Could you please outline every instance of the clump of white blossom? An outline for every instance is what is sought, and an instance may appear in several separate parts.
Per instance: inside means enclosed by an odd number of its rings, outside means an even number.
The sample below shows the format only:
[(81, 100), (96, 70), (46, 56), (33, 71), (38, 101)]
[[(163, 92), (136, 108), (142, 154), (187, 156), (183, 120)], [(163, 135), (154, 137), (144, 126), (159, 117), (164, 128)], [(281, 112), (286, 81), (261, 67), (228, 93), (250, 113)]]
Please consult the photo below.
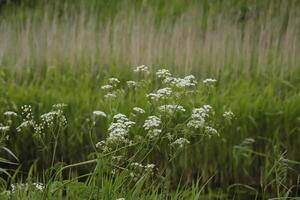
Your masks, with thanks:
[(223, 116), (226, 120), (231, 121), (234, 117), (234, 113), (231, 111), (227, 111), (223, 113)]
[(148, 73), (149, 72), (149, 68), (148, 67), (144, 65), (139, 65), (141, 66), (137, 66), (134, 70), (134, 72), (138, 73), (142, 73), (140, 72), (144, 73)]
[(164, 88), (162, 88), (157, 90), (156, 93), (151, 93), (147, 94), (147, 97), (151, 100), (155, 101), (159, 101), (159, 100), (168, 98), (172, 93), (172, 89), (168, 87)]
[(177, 112), (183, 112), (187, 111), (182, 107), (184, 106), (178, 105), (163, 105), (158, 108), (160, 112), (166, 113), (171, 115)]
[(133, 110), (134, 113), (137, 114), (145, 114), (145, 110), (139, 107), (134, 107)]
[(104, 117), (105, 118), (107, 116), (105, 112), (99, 110), (95, 110), (94, 112), (93, 110), (93, 115), (96, 117)]
[(213, 86), (217, 81), (217, 80), (212, 78), (208, 78), (204, 80), (203, 79), (203, 84), (207, 86)]
[(190, 141), (184, 138), (179, 138), (175, 140), (172, 144), (174, 146), (176, 146), (180, 148), (183, 148), (185, 145), (190, 144)]
[(144, 128), (147, 132), (147, 136), (152, 139), (153, 138), (155, 138), (159, 136), (159, 134), (163, 131), (160, 129), (159, 128), (161, 124), (161, 119), (159, 117), (155, 116), (149, 116), (145, 121), (143, 126)]
[(214, 112), (211, 106), (209, 105), (205, 105), (199, 108), (194, 108), (192, 111), (191, 119), (189, 121), (187, 125), (189, 128), (193, 128), (196, 129), (203, 128), (206, 120), (209, 116), (214, 115)]
[(13, 115), (14, 117), (18, 116), (16, 112), (10, 111), (6, 111), (5, 113), (4, 111), (4, 116), (12, 117)]

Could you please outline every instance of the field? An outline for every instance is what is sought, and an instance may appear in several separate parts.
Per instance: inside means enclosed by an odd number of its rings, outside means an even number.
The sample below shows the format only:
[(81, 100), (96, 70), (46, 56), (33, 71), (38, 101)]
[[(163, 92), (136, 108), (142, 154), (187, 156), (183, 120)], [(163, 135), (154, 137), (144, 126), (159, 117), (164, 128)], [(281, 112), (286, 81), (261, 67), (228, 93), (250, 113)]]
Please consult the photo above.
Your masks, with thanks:
[(258, 1), (242, 0), (219, 1), (215, 0), (188, 1), (140, 0), (72, 0), (19, 0), (0, 3), (0, 195), (0, 199), (127, 199), (281, 199), (300, 199), (300, 61), (300, 2), (295, 0), (285, 1), (262, 0)]

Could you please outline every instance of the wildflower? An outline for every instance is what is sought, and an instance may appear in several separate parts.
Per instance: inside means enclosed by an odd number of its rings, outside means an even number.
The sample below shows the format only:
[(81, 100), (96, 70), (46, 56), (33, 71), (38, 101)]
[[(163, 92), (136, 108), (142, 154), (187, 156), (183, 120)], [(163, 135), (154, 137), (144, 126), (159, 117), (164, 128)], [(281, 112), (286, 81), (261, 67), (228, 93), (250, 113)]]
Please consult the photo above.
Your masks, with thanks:
[(55, 104), (51, 107), (56, 110), (61, 110), (67, 106), (67, 104), (61, 103), (57, 104)]
[(217, 81), (216, 79), (208, 78), (204, 80), (203, 81), (204, 85), (209, 86), (210, 86), (214, 85)]
[(95, 116), (102, 117), (106, 117), (106, 113), (102, 112), (104, 111), (95, 110), (97, 111), (93, 111), (93, 115)]
[(191, 119), (188, 123), (187, 126), (190, 128), (198, 129), (204, 127), (205, 122), (206, 120), (209, 116), (214, 114), (214, 112), (211, 106), (209, 105), (205, 105), (199, 108), (194, 108), (192, 112)]
[(186, 145), (190, 143), (190, 141), (184, 138), (180, 138), (176, 140), (170, 145), (177, 146), (180, 148), (182, 148)]
[(29, 120), (33, 118), (32, 108), (31, 105), (24, 105), (22, 107), (21, 106), (22, 114), (25, 118), (25, 119)]
[(125, 198), (118, 198), (115, 200), (125, 200)]
[(181, 88), (191, 87), (196, 85), (197, 81), (196, 81), (194, 76), (193, 75), (189, 75), (187, 76), (182, 79), (176, 79), (176, 87)]
[(108, 100), (110, 99), (111, 100), (116, 98), (117, 97), (115, 93), (109, 93), (105, 95), (104, 94), (104, 98)]
[(168, 71), (170, 70), (165, 69), (161, 69), (157, 71), (156, 74), (158, 77), (158, 78), (162, 78), (164, 79), (170, 77), (171, 77), (172, 74)]
[(10, 127), (8, 126), (0, 126), (0, 132), (5, 132), (9, 131)]
[(101, 89), (104, 90), (109, 90), (113, 88), (113, 86), (111, 85), (105, 85), (101, 86)]
[(165, 97), (171, 95), (172, 91), (172, 89), (167, 87), (168, 88), (164, 88), (157, 90), (157, 94), (161, 97)]
[(144, 114), (145, 112), (146, 111), (139, 107), (134, 107), (133, 110), (135, 113), (140, 114)]
[(155, 129), (150, 129), (147, 133), (147, 137), (151, 139), (157, 138), (160, 134), (162, 131), (163, 130), (159, 129), (153, 128)]
[(55, 121), (56, 123), (57, 121), (60, 126), (65, 126), (67, 123), (66, 117), (63, 115), (63, 111), (61, 110), (59, 110), (55, 111), (51, 111), (40, 116), (41, 119), (43, 124), (49, 127), (54, 125), (55, 123)]
[(114, 86), (115, 86), (121, 82), (116, 78), (109, 78), (109, 83)]
[(109, 133), (109, 137), (108, 139), (112, 141), (124, 141), (128, 133), (131, 126), (135, 124), (135, 122), (130, 121), (127, 117), (126, 115), (120, 113), (116, 115), (114, 115), (113, 119), (117, 121), (112, 123), (111, 124), (108, 129)]
[(150, 100), (158, 101), (158, 100), (166, 98), (170, 96), (172, 92), (172, 89), (168, 87), (165, 87), (167, 88), (163, 88), (156, 91), (158, 92), (154, 93), (150, 93), (146, 96), (149, 98), (150, 98)]
[(219, 134), (217, 130), (209, 126), (206, 126), (204, 130), (204, 133), (208, 136), (210, 137), (215, 135), (218, 136), (219, 136)]
[(165, 112), (171, 115), (175, 113), (176, 112), (185, 112), (186, 110), (180, 105), (163, 105), (158, 108), (160, 112)]
[(105, 141), (101, 141), (97, 143), (96, 143), (95, 147), (96, 145), (96, 148), (100, 148), (104, 147), (105, 143)]
[(31, 127), (30, 126), (34, 127), (35, 126), (35, 122), (32, 120), (27, 120), (29, 121), (25, 121), (20, 124), (22, 125), (20, 125), (16, 128), (19, 133), (23, 128)]
[(34, 185), (36, 189), (40, 191), (43, 191), (45, 187), (42, 183), (33, 183), (33, 187)]
[(4, 115), (7, 116), (17, 116), (17, 113), (16, 113), (12, 111), (8, 111), (4, 112)]
[(223, 117), (227, 120), (229, 121), (233, 119), (234, 117), (234, 113), (231, 111), (227, 111), (223, 113)]
[(155, 165), (153, 164), (148, 164), (144, 166), (145, 172), (153, 172), (153, 170), (155, 167)]
[(149, 116), (145, 121), (143, 126), (145, 130), (148, 130), (159, 127), (161, 123), (161, 122), (160, 118), (159, 118), (155, 116)]
[(135, 70), (134, 68), (134, 72), (138, 73), (142, 72), (146, 73), (150, 72), (148, 71), (148, 67), (144, 65), (140, 65), (142, 66), (137, 66)]
[(126, 81), (128, 87), (131, 88), (135, 88), (137, 86), (137, 82), (133, 81)]

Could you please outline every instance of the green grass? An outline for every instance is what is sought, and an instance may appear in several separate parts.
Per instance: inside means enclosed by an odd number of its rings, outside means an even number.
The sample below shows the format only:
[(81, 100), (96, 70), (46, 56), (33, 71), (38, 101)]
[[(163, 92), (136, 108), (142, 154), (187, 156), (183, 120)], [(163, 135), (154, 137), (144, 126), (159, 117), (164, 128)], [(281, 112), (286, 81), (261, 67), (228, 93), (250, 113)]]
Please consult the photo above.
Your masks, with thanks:
[[(298, 2), (270, 1), (192, 1), (188, 3), (178, 0), (170, 2), (157, 0), (153, 1), (136, 1), (132, 5), (125, 1), (108, 1), (98, 1), (67, 3), (67, 11), (63, 12), (63, 3), (26, 1), (4, 7), (0, 24), (0, 123), (10, 126), (10, 131), (1, 134), (1, 147), (9, 148), (1, 150), (1, 166), (3, 170), (0, 183), (1, 198), (24, 199), (251, 199), (267, 199), (271, 198), (286, 199), (299, 196), (300, 163), (300, 100), (299, 19)], [(122, 112), (138, 124), (130, 131), (128, 138), (135, 142), (133, 146), (122, 145), (117, 147), (114, 156), (121, 155), (127, 159), (117, 167), (111, 165), (112, 157), (95, 148), (96, 143), (107, 138), (112, 116)], [(198, 84), (192, 95), (182, 92), (183, 96), (177, 100), (174, 95), (164, 103), (148, 104), (147, 94), (165, 86), (155, 75), (155, 71), (161, 68), (168, 68), (175, 77), (183, 77), (192, 73), (197, 78)], [(21, 106), (31, 104), (35, 121), (39, 121), (41, 115), (52, 110), (52, 105), (59, 103), (68, 104), (64, 111), (68, 124), (64, 129), (57, 124), (38, 135), (32, 128), (17, 133), (16, 129), (22, 121)], [(212, 105), (216, 115), (210, 123), (219, 131), (220, 136), (200, 136), (181, 124), (188, 120), (192, 109), (205, 104)], [(158, 115), (157, 106), (163, 104), (181, 104), (187, 110), (185, 114), (177, 114), (170, 118), (162, 114), (162, 138), (155, 142), (146, 138), (147, 132), (141, 127), (148, 115)], [(106, 84), (111, 76), (120, 79), (118, 98), (113, 101), (106, 101), (101, 86)], [(167, 132), (189, 139), (191, 143), (178, 153), (170, 146), (165, 137)], [(133, 161), (144, 164), (155, 163), (154, 172), (132, 178), (130, 172)], [(134, 66), (144, 63), (151, 66), (151, 73), (143, 79), (133, 72)], [(140, 81), (144, 85), (135, 92), (125, 87), (128, 80)], [(147, 110), (144, 116), (136, 118), (130, 113), (135, 105)], [(211, 88), (205, 88), (201, 81), (208, 77), (217, 78), (217, 84)], [(232, 110), (236, 118), (230, 123), (222, 118), (223, 111)], [(94, 110), (104, 111), (108, 116), (93, 123)], [(9, 110), (17, 112), (19, 116), (10, 122), (2, 113)], [(12, 184), (27, 183), (29, 188), (23, 186), (15, 190), (12, 196), (7, 196)], [(39, 192), (33, 184), (41, 181), (46, 188)], [(117, 175), (110, 175), (112, 169), (117, 169)], [(142, 136), (144, 140), (138, 140), (137, 135)], [(7, 164), (8, 160), (17, 164)]]

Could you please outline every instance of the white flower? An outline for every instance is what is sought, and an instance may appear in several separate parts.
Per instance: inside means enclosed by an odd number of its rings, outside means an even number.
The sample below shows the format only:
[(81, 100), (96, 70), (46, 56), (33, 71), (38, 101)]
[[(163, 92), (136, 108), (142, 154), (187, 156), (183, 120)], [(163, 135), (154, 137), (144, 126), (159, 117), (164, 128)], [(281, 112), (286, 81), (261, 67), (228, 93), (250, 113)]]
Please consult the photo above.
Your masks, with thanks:
[(26, 118), (24, 119), (31, 120), (33, 117), (32, 109), (31, 105), (24, 105), (21, 107), (22, 113), (22, 115)]
[(204, 132), (204, 133), (210, 137), (215, 135), (218, 136), (219, 136), (219, 134), (217, 130), (209, 126), (206, 126)]
[(116, 85), (121, 82), (116, 78), (112, 77), (113, 78), (109, 78), (109, 83), (112, 85)]
[(159, 78), (164, 78), (164, 79), (168, 77), (171, 77), (173, 75), (168, 71), (170, 70), (165, 69), (161, 69), (157, 71), (156, 74), (158, 77)]
[(188, 127), (191, 128), (198, 129), (203, 127), (205, 122), (204, 118), (197, 118), (199, 119), (194, 119), (190, 120), (187, 124)]
[(56, 110), (61, 110), (65, 108), (66, 106), (67, 108), (67, 104), (63, 103), (57, 103), (59, 104), (55, 104), (51, 107)]
[(186, 110), (180, 105), (163, 105), (158, 108), (160, 112), (166, 112), (168, 114), (174, 114), (176, 112), (185, 112)]
[(12, 111), (8, 111), (4, 112), (4, 115), (7, 116), (17, 116), (17, 113), (16, 113)]
[(133, 88), (137, 86), (137, 82), (133, 81), (129, 80), (131, 81), (126, 81), (127, 84), (129, 88)]
[(117, 97), (116, 94), (112, 93), (107, 93), (109, 94), (104, 95), (104, 98), (108, 100), (110, 99), (111, 100), (116, 98)]
[(100, 88), (103, 90), (109, 90), (113, 88), (113, 86), (111, 85), (104, 85)]
[(125, 200), (125, 198), (118, 198), (115, 200)]
[(209, 105), (205, 105), (199, 108), (194, 108), (192, 112), (191, 119), (188, 123), (187, 125), (189, 128), (193, 128), (196, 129), (203, 128), (206, 120), (209, 116), (214, 114), (214, 112), (211, 106)]
[(181, 88), (191, 87), (196, 85), (197, 81), (196, 81), (194, 76), (193, 75), (189, 75), (187, 76), (182, 79), (180, 78), (181, 79), (176, 79), (176, 87)]
[(97, 111), (93, 111), (93, 115), (96, 116), (102, 117), (106, 117), (106, 113), (102, 111), (96, 110)]
[(114, 115), (113, 119), (117, 121), (112, 123), (111, 123), (108, 129), (109, 135), (109, 136), (108, 140), (115, 141), (124, 141), (128, 133), (131, 126), (135, 124), (135, 122), (130, 121), (127, 117), (126, 115), (120, 113), (115, 115)]
[(135, 113), (140, 114), (144, 114), (145, 112), (146, 111), (139, 107), (134, 107), (133, 110)]
[(0, 132), (4, 132), (9, 131), (10, 127), (8, 126), (0, 126)]
[(149, 130), (154, 128), (158, 128), (160, 126), (161, 122), (160, 118), (159, 118), (156, 116), (149, 116), (145, 121), (143, 126), (145, 130)]
[(134, 72), (138, 72), (136, 73), (143, 72), (148, 73), (149, 71), (148, 72), (148, 67), (144, 65), (140, 65), (142, 66), (137, 66), (135, 70), (134, 68)]
[(164, 88), (157, 90), (157, 94), (161, 96), (161, 97), (165, 97), (171, 95), (172, 91), (172, 89), (167, 87), (165, 88)]
[(40, 191), (43, 191), (45, 187), (44, 186), (42, 183), (33, 183), (33, 187), (34, 185), (36, 189)]
[(190, 143), (190, 141), (184, 138), (180, 138), (176, 140), (170, 145), (177, 146), (180, 148), (182, 148), (186, 145)]
[(157, 138), (160, 134), (162, 131), (161, 129), (157, 129), (156, 128), (148, 130), (147, 137), (151, 138), (149, 139)]
[(234, 118), (234, 113), (231, 111), (227, 111), (223, 113), (223, 116), (225, 119), (230, 121), (231, 120)]
[(216, 79), (208, 78), (204, 80), (203, 79), (203, 83), (207, 86), (211, 86), (213, 85), (218, 81)]
[(23, 128), (26, 128), (30, 126), (34, 127), (35, 123), (33, 120), (27, 120), (29, 121), (25, 121), (20, 124), (22, 125), (20, 125), (16, 128), (19, 133)]

